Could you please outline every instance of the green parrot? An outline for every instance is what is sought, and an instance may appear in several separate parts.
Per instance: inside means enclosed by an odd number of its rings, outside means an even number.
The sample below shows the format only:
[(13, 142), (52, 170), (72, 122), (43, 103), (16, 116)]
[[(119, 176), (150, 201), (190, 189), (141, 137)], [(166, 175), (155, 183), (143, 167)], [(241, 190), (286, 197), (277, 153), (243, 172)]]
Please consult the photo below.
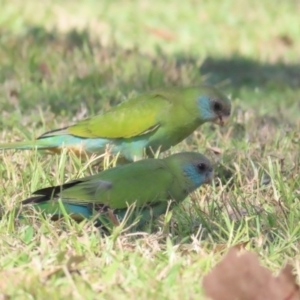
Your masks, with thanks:
[(231, 111), (231, 103), (228, 98), (214, 87), (202, 85), (198, 87), (189, 87), (183, 88), (177, 87), (165, 88), (150, 92), (128, 100), (112, 108), (104, 114), (80, 121), (73, 125), (44, 133), (37, 140), (0, 144), (0, 149), (30, 149), (34, 148), (60, 152), (64, 146), (75, 153), (100, 154), (107, 152), (115, 155), (119, 154), (129, 161), (133, 161), (143, 158), (145, 154), (151, 157), (157, 151), (164, 151), (177, 144), (187, 137), (201, 125), (206, 122), (214, 122), (223, 125), (225, 120), (229, 118)]
[(63, 215), (62, 205), (66, 213), (70, 215), (73, 220), (80, 221), (87, 219), (96, 218), (99, 225), (107, 225), (106, 222), (111, 221), (111, 215), (115, 219), (119, 221), (123, 220), (130, 205), (135, 205), (134, 210), (140, 217), (139, 226), (166, 212), (169, 204), (169, 200), (173, 200), (173, 204), (177, 204), (184, 200), (188, 195), (203, 184), (211, 182), (213, 173), (211, 162), (204, 155), (194, 152), (183, 152), (171, 155), (163, 159), (155, 159), (151, 158), (108, 169), (92, 176), (82, 178), (71, 181), (60, 186), (49, 187), (35, 191), (32, 197), (22, 201), (22, 205), (33, 204), (34, 208), (42, 211), (43, 213), (48, 214), (55, 220)]

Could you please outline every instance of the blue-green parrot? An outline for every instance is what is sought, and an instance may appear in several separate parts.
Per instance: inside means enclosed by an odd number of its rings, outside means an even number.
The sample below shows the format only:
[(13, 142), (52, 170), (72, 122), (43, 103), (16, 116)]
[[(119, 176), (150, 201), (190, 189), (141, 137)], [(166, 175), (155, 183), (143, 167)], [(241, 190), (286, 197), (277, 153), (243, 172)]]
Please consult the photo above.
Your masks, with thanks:
[(0, 144), (0, 149), (31, 149), (35, 148), (59, 152), (65, 147), (74, 152), (102, 154), (108, 152), (114, 155), (119, 154), (129, 161), (133, 161), (143, 158), (145, 154), (151, 157), (158, 151), (162, 152), (177, 144), (194, 132), (199, 126), (206, 122), (213, 122), (223, 125), (230, 115), (231, 111), (231, 102), (227, 97), (214, 87), (202, 85), (197, 87), (179, 87), (163, 88), (128, 100), (112, 108), (105, 113), (79, 122), (70, 126), (44, 133), (37, 140)]
[[(33, 204), (34, 208), (38, 209), (56, 219), (62, 216), (61, 204), (66, 212), (75, 220), (80, 221), (86, 218), (90, 219), (98, 215), (97, 220), (103, 223), (103, 220), (109, 220), (112, 215), (119, 221), (122, 221), (130, 205), (135, 205), (135, 209), (140, 216), (140, 225), (166, 212), (169, 204), (169, 200), (173, 200), (173, 204), (178, 204), (182, 201), (192, 192), (203, 184), (211, 182), (213, 173), (211, 162), (202, 154), (194, 152), (184, 152), (171, 155), (163, 159), (155, 159), (151, 158), (108, 169), (92, 176), (74, 180), (59, 186), (50, 187), (44, 188), (34, 192), (32, 197), (22, 201), (23, 205)], [(57, 200), (61, 198), (61, 203)]]

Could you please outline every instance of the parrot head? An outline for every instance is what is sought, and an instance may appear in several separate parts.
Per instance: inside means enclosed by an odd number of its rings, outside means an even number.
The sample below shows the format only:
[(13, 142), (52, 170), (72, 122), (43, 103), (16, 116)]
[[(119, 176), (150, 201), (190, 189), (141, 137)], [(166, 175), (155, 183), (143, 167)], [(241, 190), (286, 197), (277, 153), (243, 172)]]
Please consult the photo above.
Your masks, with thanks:
[(191, 184), (190, 186), (190, 190), (193, 190), (197, 188), (203, 184), (212, 182), (213, 174), (213, 169), (210, 161), (203, 155), (199, 153), (195, 153), (195, 155), (190, 155), (190, 160), (183, 167), (183, 172), (186, 178), (188, 178)]
[(201, 94), (198, 98), (197, 104), (200, 111), (201, 118), (205, 122), (209, 121), (218, 124), (222, 126), (227, 123), (231, 113), (231, 102), (229, 98), (213, 87), (209, 86), (205, 86), (201, 88)]
[(189, 192), (192, 192), (203, 184), (207, 183), (211, 183), (213, 176), (213, 169), (210, 160), (203, 155), (197, 152), (180, 152), (182, 153), (173, 154), (167, 158), (176, 169), (179, 170), (180, 176), (185, 183), (186, 190)]

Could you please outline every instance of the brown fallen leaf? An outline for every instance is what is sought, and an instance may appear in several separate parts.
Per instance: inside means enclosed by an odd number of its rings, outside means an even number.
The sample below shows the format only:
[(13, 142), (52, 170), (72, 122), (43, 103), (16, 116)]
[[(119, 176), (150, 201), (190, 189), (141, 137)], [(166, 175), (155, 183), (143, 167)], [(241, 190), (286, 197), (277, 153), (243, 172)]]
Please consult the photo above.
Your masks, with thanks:
[(13, 268), (9, 270), (4, 270), (0, 272), (0, 289), (1, 293), (2, 293), (8, 289), (14, 287), (18, 285), (23, 284), (25, 285), (29, 283), (35, 275), (28, 276), (28, 274), (21, 269), (19, 268)]
[(237, 248), (231, 248), (222, 261), (213, 268), (211, 272), (204, 277), (203, 282), (203, 287), (207, 296), (214, 300), (230, 300), (234, 299), (249, 300), (264, 300), (268, 299), (277, 300), (296, 300), (300, 299), (299, 286), (296, 284), (295, 277), (292, 272), (292, 267), (289, 265), (285, 266), (277, 277), (273, 276), (271, 271), (265, 267), (261, 266), (257, 257), (254, 253), (248, 252), (243, 252), (239, 255)]
[(219, 155), (223, 153), (223, 150), (220, 148), (219, 147), (207, 146), (206, 148), (214, 153), (214, 154)]
[(60, 272), (62, 272), (62, 268), (61, 266), (58, 266), (54, 267), (50, 269), (42, 271), (41, 276), (42, 280), (45, 281), (47, 280), (54, 275), (55, 275)]
[(39, 64), (38, 67), (38, 68), (40, 72), (43, 76), (50, 76), (51, 74), (50, 69), (47, 63), (45, 62), (43, 62)]
[(120, 223), (117, 218), (113, 212), (114, 211), (109, 209), (108, 212), (108, 216), (110, 220), (114, 226), (119, 226), (120, 224)]
[(276, 37), (276, 40), (280, 43), (281, 43), (287, 47), (290, 47), (294, 45), (294, 40), (291, 38), (292, 37), (286, 34), (281, 34), (283, 35), (278, 35), (280, 36)]
[(170, 31), (165, 29), (159, 28), (146, 27), (146, 30), (151, 34), (157, 37), (168, 41), (172, 41), (177, 39), (176, 35)]
[(71, 256), (67, 262), (67, 268), (71, 271), (72, 271), (76, 270), (78, 265), (86, 259), (84, 255), (75, 255)]
[[(79, 271), (78, 265), (86, 259), (85, 256), (77, 255), (73, 255), (71, 256), (70, 256), (66, 263), (66, 266), (69, 272), (75, 272)], [(64, 265), (60, 265), (58, 266), (54, 266), (42, 272), (41, 277), (44, 281), (47, 280), (54, 275), (59, 274), (57, 273), (63, 272), (64, 267), (62, 266)], [(63, 253), (59, 255), (63, 255), (62, 256), (66, 253)]]
[(9, 96), (12, 97), (19, 98), (19, 91), (16, 89), (11, 89), (9, 92)]
[[(212, 250), (213, 253), (219, 253), (224, 251), (229, 248), (228, 247), (227, 244), (215, 244)], [(248, 241), (238, 243), (233, 246), (232, 247), (238, 250), (244, 250), (246, 246), (247, 246), (250, 241), (251, 240), (246, 240)]]

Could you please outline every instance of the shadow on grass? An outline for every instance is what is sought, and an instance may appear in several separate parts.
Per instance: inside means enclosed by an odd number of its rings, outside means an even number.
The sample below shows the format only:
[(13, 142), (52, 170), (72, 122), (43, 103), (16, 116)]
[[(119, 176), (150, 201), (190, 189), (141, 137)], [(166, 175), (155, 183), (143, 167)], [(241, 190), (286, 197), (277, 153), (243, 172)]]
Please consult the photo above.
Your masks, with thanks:
[(300, 87), (300, 64), (287, 64), (282, 62), (270, 63), (266, 63), (249, 59), (237, 55), (227, 58), (217, 58), (207, 57), (200, 68), (200, 73), (206, 77), (208, 83), (215, 84), (221, 81), (229, 81), (229, 84), (239, 88), (247, 87), (248, 88), (262, 87), (266, 86), (298, 88)]
[(90, 33), (85, 30), (79, 31), (75, 29), (63, 34), (55, 30), (49, 31), (42, 27), (30, 26), (19, 36), (4, 33), (0, 38), (0, 42), (3, 46), (0, 50), (0, 59), (5, 58), (0, 75), (0, 95), (4, 100), (0, 105), (0, 110), (12, 112), (17, 106), (23, 113), (27, 110), (31, 111), (37, 105), (45, 109), (49, 107), (56, 114), (68, 115), (73, 116), (81, 110), (81, 106), (86, 107), (90, 115), (102, 109), (118, 103), (134, 92), (143, 92), (164, 86), (173, 86), (196, 85), (202, 81), (212, 84), (219, 84), (224, 88), (234, 92), (245, 88), (252, 91), (256, 88), (264, 87), (275, 90), (290, 88), (294, 89), (300, 86), (300, 64), (289, 65), (279, 62), (271, 64), (252, 60), (235, 55), (228, 58), (217, 58), (207, 57), (201, 65), (201, 55), (195, 57), (180, 53), (172, 55), (165, 54), (162, 49), (158, 49), (155, 55), (144, 54), (137, 49), (124, 49), (112, 42), (111, 47), (105, 47), (91, 37)]
[[(0, 130), (4, 129), (13, 128), (22, 121), (21, 126), (23, 133), (26, 127), (26, 122), (40, 124), (41, 118), (36, 107), (40, 107), (46, 111), (43, 116), (48, 130), (58, 128), (52, 122), (58, 115), (69, 116), (68, 124), (72, 123), (75, 114), (79, 120), (87, 116), (122, 101), (125, 96), (131, 96), (133, 91), (141, 92), (161, 86), (172, 85), (196, 85), (202, 80), (214, 84), (226, 81), (223, 86), (236, 90), (245, 88), (252, 92), (255, 87), (288, 88), (294, 89), (300, 86), (300, 64), (288, 65), (280, 62), (271, 64), (259, 62), (234, 55), (228, 58), (207, 58), (200, 67), (200, 57), (191, 57), (180, 53), (169, 56), (160, 51), (155, 55), (142, 54), (138, 49), (125, 50), (116, 45), (104, 47), (91, 38), (89, 32), (72, 30), (63, 35), (53, 31), (49, 32), (41, 27), (31, 27), (21, 36), (4, 36), (5, 43), (0, 39), (3, 45), (0, 50), (0, 58), (5, 57), (5, 62), (0, 74), (0, 97), (2, 101), (0, 105), (0, 111), (8, 117), (0, 119)], [(241, 143), (239, 148), (235, 147), (234, 157), (229, 157), (225, 165), (230, 167), (230, 162), (236, 161), (236, 152), (244, 153), (249, 140), (261, 139), (266, 140), (265, 135), (270, 137), (270, 125), (266, 134), (263, 130), (266, 123), (273, 124), (274, 132), (285, 121), (277, 111), (277, 117), (270, 123), (270, 119), (258, 119), (248, 113), (247, 128), (237, 123), (231, 136), (236, 140), (245, 140), (245, 144)], [(202, 223), (212, 232), (216, 231), (215, 227), (216, 222), (220, 223), (220, 215), (217, 207), (211, 206), (211, 210), (208, 210), (206, 219), (201, 219), (201, 210), (198, 217), (193, 224), (189, 214), (184, 220), (180, 213), (177, 218), (179, 232), (185, 232), (187, 236)], [(214, 145), (223, 144), (213, 140), (214, 136), (208, 127), (203, 135), (208, 134)], [(263, 125), (251, 135), (246, 135), (246, 129), (250, 132), (252, 128), (257, 128), (260, 124), (256, 120), (262, 120)], [(221, 174), (221, 168), (218, 176), (224, 176), (224, 185), (230, 178), (232, 174)], [(256, 155), (260, 158), (266, 150), (265, 143), (261, 154), (259, 149)], [(245, 164), (244, 169), (251, 170), (251, 165)], [(271, 228), (277, 228), (276, 224), (266, 224)], [(294, 95), (295, 101), (299, 101), (298, 95)], [(244, 118), (243, 110), (240, 117)], [(280, 215), (276, 220), (282, 220)], [(28, 137), (31, 130), (29, 126)], [(236, 170), (233, 165), (232, 170)]]

